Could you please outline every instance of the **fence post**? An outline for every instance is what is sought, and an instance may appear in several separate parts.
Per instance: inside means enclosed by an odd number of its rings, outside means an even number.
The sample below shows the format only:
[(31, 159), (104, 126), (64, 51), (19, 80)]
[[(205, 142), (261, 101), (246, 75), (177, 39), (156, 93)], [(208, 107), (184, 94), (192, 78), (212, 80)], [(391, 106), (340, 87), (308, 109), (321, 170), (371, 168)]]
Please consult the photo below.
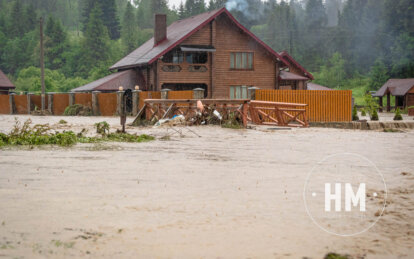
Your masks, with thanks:
[(9, 100), (10, 114), (14, 114), (16, 113), (15, 98), (14, 100), (15, 94), (16, 93), (10, 93), (9, 96)]
[(99, 103), (98, 96), (100, 92), (101, 91), (92, 91), (92, 115), (95, 116), (99, 116), (100, 114)]
[(205, 90), (201, 88), (195, 88), (197, 89), (193, 89), (193, 99), (204, 99), (204, 94)]
[(117, 115), (121, 115), (124, 107), (123, 106), (123, 99), (124, 91), (117, 91)]
[[(43, 108), (46, 109), (46, 103), (45, 105), (46, 101), (46, 94), (43, 94), (42, 92), (41, 97), (41, 109), (40, 107), (41, 111)], [(42, 112), (44, 112), (43, 110)]]
[(54, 93), (49, 93), (47, 94), (48, 98), (48, 111), (51, 113), (49, 114), (53, 114), (53, 109), (54, 105), (53, 100), (54, 102), (53, 98), (54, 99), (53, 97)]
[(161, 91), (161, 99), (168, 99), (168, 92), (172, 90), (168, 89), (164, 89), (162, 90)]
[(248, 90), (248, 99), (252, 100), (256, 100), (256, 90), (257, 90), (261, 89), (257, 87), (249, 87)]
[(132, 115), (135, 116), (138, 114), (139, 104), (139, 93), (142, 91), (140, 90), (133, 90), (132, 93), (133, 102), (133, 106)]
[(68, 94), (69, 102), (69, 106), (71, 106), (75, 104), (75, 93), (71, 92)]
[(34, 94), (31, 93), (27, 93), (27, 111), (30, 116), (33, 104), (31, 100), (31, 96)]

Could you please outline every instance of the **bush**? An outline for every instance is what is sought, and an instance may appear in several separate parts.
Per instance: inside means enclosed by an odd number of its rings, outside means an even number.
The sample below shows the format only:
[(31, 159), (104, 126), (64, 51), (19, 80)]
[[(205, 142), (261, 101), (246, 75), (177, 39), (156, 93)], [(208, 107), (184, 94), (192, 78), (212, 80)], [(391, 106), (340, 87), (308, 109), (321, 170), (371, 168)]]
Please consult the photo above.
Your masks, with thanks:
[[(84, 131), (76, 135), (73, 131), (56, 132), (52, 132), (48, 124), (31, 126), (31, 121), (30, 119), (22, 124), (17, 119), (12, 131), (8, 134), (0, 133), (0, 147), (8, 145), (28, 145), (32, 146), (37, 145), (48, 145), (71, 146), (79, 142), (82, 143), (96, 143), (105, 141), (124, 142), (134, 142), (136, 143), (150, 141), (156, 139), (153, 137), (145, 134), (141, 135), (122, 133), (115, 133), (104, 135), (101, 137), (87, 137), (83, 136)], [(100, 125), (108, 125), (108, 133), (109, 131), (109, 125), (105, 122)]]
[(95, 125), (97, 133), (103, 135), (103, 136), (109, 134), (109, 130), (110, 128), (109, 124), (105, 121), (97, 123)]
[(92, 111), (90, 107), (84, 106), (80, 104), (75, 104), (65, 108), (64, 115), (69, 116), (90, 116), (92, 115)]
[(395, 112), (394, 120), (396, 121), (403, 120), (400, 109), (398, 107)]
[(365, 108), (362, 108), (361, 111), (361, 116), (366, 116), (366, 113)]
[(359, 119), (357, 112), (357, 110), (356, 106), (354, 106), (352, 114), (352, 120), (354, 121), (358, 121)]
[(139, 135), (134, 135), (126, 133), (112, 133), (108, 135), (107, 138), (109, 141), (122, 142), (134, 142), (138, 143), (141, 142), (145, 142), (150, 141), (156, 139), (153, 137), (145, 134)]
[(374, 121), (378, 121), (379, 119), (378, 114), (376, 109), (373, 109), (372, 113), (371, 114), (371, 120)]
[(368, 112), (372, 118), (374, 112), (374, 110), (376, 114), (377, 113), (376, 109), (380, 107), (379, 106), (372, 97), (371, 94), (366, 94), (364, 100), (365, 98), (365, 106), (368, 110)]

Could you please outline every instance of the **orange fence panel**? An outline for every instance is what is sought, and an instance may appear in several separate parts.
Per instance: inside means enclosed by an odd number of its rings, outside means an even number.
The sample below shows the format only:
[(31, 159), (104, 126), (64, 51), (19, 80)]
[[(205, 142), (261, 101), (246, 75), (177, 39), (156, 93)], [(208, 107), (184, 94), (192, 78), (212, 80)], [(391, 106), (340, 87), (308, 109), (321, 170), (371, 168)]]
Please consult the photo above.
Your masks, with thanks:
[(63, 115), (65, 110), (68, 105), (69, 107), (69, 94), (54, 94), (53, 97), (53, 114), (56, 115)]
[(144, 105), (144, 101), (147, 99), (161, 99), (161, 92), (159, 91), (144, 91), (139, 93), (139, 109), (141, 109)]
[[(41, 108), (41, 96), (39, 95), (32, 95), (31, 97), (31, 101), (33, 105), (32, 111), (33, 110), (40, 110)], [(45, 107), (47, 110), (48, 106), (48, 98), (46, 95), (45, 100)]]
[(0, 114), (8, 114), (10, 113), (9, 96), (10, 95), (0, 95)]
[(84, 106), (88, 106), (88, 107), (92, 108), (92, 94), (90, 93), (76, 93), (75, 96), (75, 104), (80, 104)]
[(168, 94), (168, 99), (193, 99), (193, 91), (189, 90), (191, 91), (169, 91)]
[(306, 112), (309, 122), (347, 122), (352, 120), (352, 90), (256, 90), (256, 100), (279, 102), (300, 103), (309, 104), (306, 108)]
[(100, 113), (102, 116), (113, 116), (116, 114), (117, 106), (117, 94), (115, 93), (99, 93), (98, 96), (98, 101), (99, 105)]
[(16, 112), (18, 114), (28, 114), (27, 103), (27, 95), (15, 95), (14, 98), (15, 102)]

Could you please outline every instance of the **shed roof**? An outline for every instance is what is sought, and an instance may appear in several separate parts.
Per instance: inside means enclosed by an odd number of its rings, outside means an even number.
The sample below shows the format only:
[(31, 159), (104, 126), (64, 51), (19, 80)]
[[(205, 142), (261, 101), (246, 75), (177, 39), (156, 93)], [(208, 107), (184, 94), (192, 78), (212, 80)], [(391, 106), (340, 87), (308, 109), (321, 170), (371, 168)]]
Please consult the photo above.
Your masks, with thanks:
[(389, 92), (394, 96), (402, 96), (406, 95), (409, 90), (414, 87), (414, 78), (409, 78), (407, 79), (389, 79), (373, 96), (377, 97), (381, 97), (388, 93)]
[(313, 83), (308, 83), (307, 86), (307, 90), (333, 90), (333, 89), (320, 85)]
[(292, 73), (293, 72), (281, 71), (279, 77), (282, 80), (310, 80), (308, 79), (310, 78), (306, 77)]
[(312, 74), (310, 73), (296, 61), (293, 57), (289, 55), (287, 51), (284, 51), (277, 53), (285, 59), (285, 60), (289, 60), (290, 62), (304, 73), (304, 75), (308, 77), (308, 79), (313, 80), (314, 80), (314, 78)]
[(112, 74), (97, 80), (87, 84), (71, 90), (71, 92), (81, 92), (102, 91), (117, 91), (119, 86), (117, 83), (120, 78), (124, 76), (128, 76), (130, 74), (128, 73), (133, 73), (133, 70), (128, 70), (124, 71), (115, 73)]
[(207, 12), (182, 20), (177, 21), (168, 26), (167, 31), (167, 38), (156, 46), (154, 46), (154, 38), (152, 38), (128, 55), (119, 61), (110, 68), (111, 70), (129, 68), (152, 63), (171, 50), (212, 21), (221, 14), (226, 14), (233, 22), (237, 26), (244, 32), (250, 36), (266, 49), (270, 53), (281, 60), (282, 62), (287, 63), (281, 56), (237, 21), (226, 8), (222, 8), (213, 11)]
[(8, 78), (2, 71), (1, 69), (0, 72), (0, 89), (6, 89), (15, 88), (15, 86), (13, 84)]

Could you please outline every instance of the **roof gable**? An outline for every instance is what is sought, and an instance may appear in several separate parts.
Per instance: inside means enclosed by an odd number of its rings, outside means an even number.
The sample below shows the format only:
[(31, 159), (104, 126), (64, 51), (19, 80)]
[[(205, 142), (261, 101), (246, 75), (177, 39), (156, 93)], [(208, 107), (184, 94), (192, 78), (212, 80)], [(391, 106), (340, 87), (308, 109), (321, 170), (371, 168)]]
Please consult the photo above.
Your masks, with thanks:
[(15, 86), (13, 84), (4, 73), (0, 70), (0, 88), (7, 88), (7, 89), (11, 88), (15, 88)]
[(224, 13), (244, 32), (250, 36), (261, 45), (270, 53), (286, 64), (288, 64), (281, 56), (237, 21), (226, 8), (220, 9), (204, 13), (182, 20), (177, 21), (167, 27), (167, 39), (155, 46), (154, 45), (154, 38), (152, 38), (142, 45), (137, 49), (119, 61), (110, 68), (111, 70), (116, 69), (124, 69), (152, 63), (188, 38), (215, 19), (215, 18)]

